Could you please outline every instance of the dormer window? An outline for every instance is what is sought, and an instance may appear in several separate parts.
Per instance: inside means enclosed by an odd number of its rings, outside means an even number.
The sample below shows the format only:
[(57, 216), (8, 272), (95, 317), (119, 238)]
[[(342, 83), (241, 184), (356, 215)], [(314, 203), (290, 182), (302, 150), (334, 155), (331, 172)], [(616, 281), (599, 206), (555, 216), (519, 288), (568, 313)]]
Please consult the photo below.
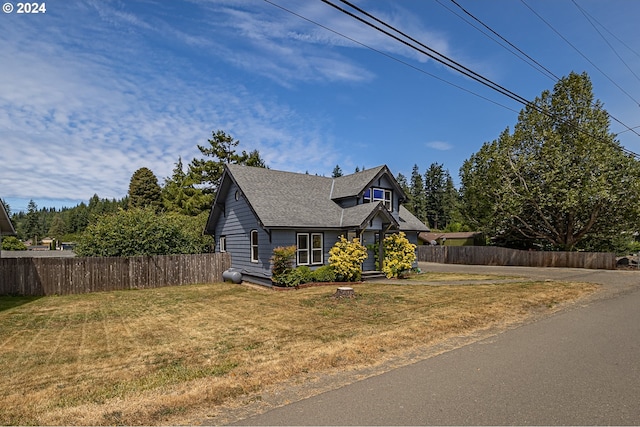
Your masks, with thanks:
[(392, 191), (390, 190), (379, 188), (373, 187), (365, 190), (363, 199), (364, 203), (375, 203), (381, 201), (383, 202), (385, 207), (390, 211), (392, 211)]

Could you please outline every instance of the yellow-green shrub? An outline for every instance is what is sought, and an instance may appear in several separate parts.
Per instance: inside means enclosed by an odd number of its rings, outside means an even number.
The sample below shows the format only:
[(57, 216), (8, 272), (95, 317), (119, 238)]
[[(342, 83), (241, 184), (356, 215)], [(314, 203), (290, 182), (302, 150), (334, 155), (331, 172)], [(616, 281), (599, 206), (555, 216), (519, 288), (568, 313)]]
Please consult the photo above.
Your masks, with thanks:
[(412, 266), (416, 259), (415, 250), (417, 245), (410, 243), (403, 232), (395, 234), (391, 234), (384, 239), (384, 249), (385, 253), (382, 271), (384, 272), (387, 278), (400, 277), (412, 268)]
[(367, 257), (367, 249), (355, 237), (352, 241), (348, 241), (344, 236), (340, 236), (340, 238), (329, 252), (329, 263), (336, 275), (337, 281), (358, 281), (361, 277), (361, 265)]

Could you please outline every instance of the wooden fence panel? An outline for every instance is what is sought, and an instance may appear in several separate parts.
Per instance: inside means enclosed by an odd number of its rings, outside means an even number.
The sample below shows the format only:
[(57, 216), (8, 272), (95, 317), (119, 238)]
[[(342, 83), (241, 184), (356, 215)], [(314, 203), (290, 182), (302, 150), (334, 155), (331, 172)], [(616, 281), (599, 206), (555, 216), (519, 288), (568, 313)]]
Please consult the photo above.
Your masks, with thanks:
[(197, 254), (195, 255), (179, 255), (123, 258), (114, 257), (34, 258), (0, 258), (0, 295), (40, 296), (51, 295), (64, 295), (130, 289), (139, 289), (202, 283), (210, 283), (221, 281), (222, 273), (231, 266), (231, 258), (229, 254)]
[(527, 251), (496, 247), (484, 246), (418, 246), (417, 251), (418, 261), (440, 263), (478, 265), (526, 266), (537, 267), (559, 267), (601, 269), (616, 269), (615, 253), (569, 252), (555, 252)]

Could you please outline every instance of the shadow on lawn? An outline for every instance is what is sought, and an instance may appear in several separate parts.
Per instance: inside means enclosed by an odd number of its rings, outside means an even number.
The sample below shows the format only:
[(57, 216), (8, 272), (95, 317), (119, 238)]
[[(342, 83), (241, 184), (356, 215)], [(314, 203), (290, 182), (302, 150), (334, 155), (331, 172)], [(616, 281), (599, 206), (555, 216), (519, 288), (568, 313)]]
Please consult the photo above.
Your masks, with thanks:
[(0, 312), (12, 309), (35, 301), (43, 297), (40, 296), (0, 296)]

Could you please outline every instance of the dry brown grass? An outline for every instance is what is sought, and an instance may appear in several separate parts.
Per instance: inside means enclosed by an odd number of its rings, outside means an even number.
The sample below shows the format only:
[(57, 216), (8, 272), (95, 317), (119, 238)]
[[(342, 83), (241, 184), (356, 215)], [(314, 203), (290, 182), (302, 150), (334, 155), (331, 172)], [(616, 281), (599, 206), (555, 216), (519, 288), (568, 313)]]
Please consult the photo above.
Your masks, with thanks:
[(246, 396), (310, 373), (322, 373), (374, 365), (407, 351), (479, 329), (520, 322), (533, 314), (596, 291), (595, 284), (536, 282), (492, 285), (454, 286), (405, 285), (357, 284), (355, 299), (332, 299), (334, 287), (316, 287), (287, 292), (262, 291), (231, 284), (215, 284), (34, 299), (0, 297), (0, 424), (78, 425), (133, 424), (195, 424), (221, 407), (239, 402)]
[(446, 281), (452, 282), (472, 280), (476, 281), (485, 280), (495, 280), (514, 279), (518, 279), (518, 276), (508, 276), (488, 274), (450, 273), (452, 272), (428, 272), (430, 271), (408, 276), (408, 280), (423, 282)]

